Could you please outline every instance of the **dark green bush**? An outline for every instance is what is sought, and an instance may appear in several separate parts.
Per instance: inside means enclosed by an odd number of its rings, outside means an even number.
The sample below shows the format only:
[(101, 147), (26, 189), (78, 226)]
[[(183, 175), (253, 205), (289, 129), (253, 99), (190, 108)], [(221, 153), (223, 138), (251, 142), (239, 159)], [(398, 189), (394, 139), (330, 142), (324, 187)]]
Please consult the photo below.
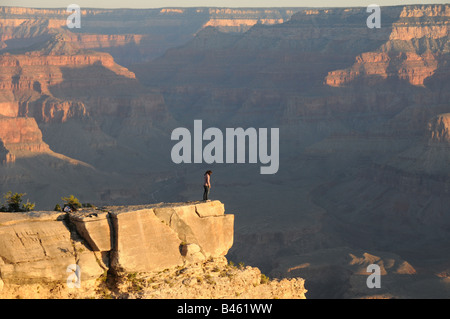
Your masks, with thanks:
[(0, 208), (0, 211), (5, 212), (26, 212), (34, 210), (36, 204), (29, 202), (29, 200), (24, 204), (22, 204), (23, 198), (26, 194), (24, 193), (17, 193), (17, 192), (13, 194), (12, 191), (8, 191), (7, 193), (3, 195), (3, 197), (5, 201)]
[(69, 195), (71, 196), (61, 198), (64, 202), (64, 206), (68, 205), (69, 206), (73, 208), (73, 209), (77, 209), (82, 207), (82, 205), (79, 200), (75, 197), (73, 196), (75, 195)]

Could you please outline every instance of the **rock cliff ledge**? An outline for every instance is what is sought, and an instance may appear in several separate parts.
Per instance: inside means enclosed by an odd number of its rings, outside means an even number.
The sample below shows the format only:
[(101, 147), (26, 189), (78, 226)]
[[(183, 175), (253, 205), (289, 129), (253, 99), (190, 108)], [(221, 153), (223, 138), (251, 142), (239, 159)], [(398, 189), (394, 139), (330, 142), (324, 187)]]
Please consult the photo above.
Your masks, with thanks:
[(233, 244), (234, 224), (234, 215), (225, 214), (224, 205), (218, 201), (211, 202), (165, 203), (135, 206), (112, 206), (99, 209), (83, 209), (73, 213), (50, 212), (0, 213), (0, 298), (237, 298), (305, 298), (304, 280), (300, 279), (267, 280), (256, 267), (231, 266), (224, 257)]

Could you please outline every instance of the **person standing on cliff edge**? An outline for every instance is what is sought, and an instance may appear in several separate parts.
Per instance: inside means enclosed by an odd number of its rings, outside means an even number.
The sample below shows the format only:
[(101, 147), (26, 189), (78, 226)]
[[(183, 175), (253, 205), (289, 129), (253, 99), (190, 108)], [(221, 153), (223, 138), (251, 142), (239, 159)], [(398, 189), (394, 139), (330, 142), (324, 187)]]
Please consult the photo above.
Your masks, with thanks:
[(208, 197), (210, 192), (211, 184), (210, 179), (212, 172), (213, 171), (209, 170), (205, 172), (204, 177), (204, 188), (203, 199), (204, 201), (208, 201), (209, 200)]

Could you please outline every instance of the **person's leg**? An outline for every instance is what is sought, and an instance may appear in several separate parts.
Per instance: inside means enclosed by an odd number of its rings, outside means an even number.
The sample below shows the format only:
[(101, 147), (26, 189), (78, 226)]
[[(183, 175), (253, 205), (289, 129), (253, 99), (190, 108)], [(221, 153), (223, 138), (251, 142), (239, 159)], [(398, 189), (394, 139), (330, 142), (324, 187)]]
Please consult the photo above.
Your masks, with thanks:
[(208, 200), (209, 193), (210, 189), (208, 186), (204, 186), (204, 189), (203, 200), (206, 200), (204, 201)]
[(204, 201), (207, 200), (207, 186), (204, 185), (204, 189), (203, 198)]

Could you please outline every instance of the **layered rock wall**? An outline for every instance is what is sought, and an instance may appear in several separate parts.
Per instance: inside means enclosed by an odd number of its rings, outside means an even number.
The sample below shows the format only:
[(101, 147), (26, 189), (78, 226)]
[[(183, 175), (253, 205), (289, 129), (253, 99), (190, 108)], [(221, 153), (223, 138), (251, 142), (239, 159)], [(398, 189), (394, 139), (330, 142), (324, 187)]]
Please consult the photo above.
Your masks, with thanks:
[[(330, 71), (324, 81), (327, 85), (335, 87), (344, 86), (357, 79), (365, 81), (369, 84), (381, 79), (394, 78), (405, 81), (414, 86), (423, 86), (426, 80), (434, 75), (439, 65), (448, 53), (449, 23), (450, 10), (448, 5), (436, 5), (432, 6), (407, 6), (402, 9), (399, 19), (390, 25), (390, 34), (388, 40), (376, 50), (358, 55), (354, 64), (349, 68), (341, 70)], [(379, 32), (373, 32), (374, 36)]]
[[(125, 9), (91, 9), (81, 8), (81, 28), (70, 34), (70, 41), (85, 49), (92, 49), (110, 53), (118, 63), (125, 66), (150, 60), (163, 54), (168, 48), (182, 45), (191, 39), (199, 31), (209, 26), (213, 26), (224, 32), (245, 32), (258, 23), (269, 25), (286, 22), (300, 8), (248, 8), (238, 9), (201, 7), (203, 8), (170, 8), (133, 10)], [(48, 34), (67, 29), (66, 20), (70, 13), (63, 9), (41, 9), (6, 7), (0, 7), (0, 50), (25, 46), (26, 42), (34, 41)]]
[(0, 160), (2, 164), (7, 164), (15, 162), (16, 156), (20, 156), (24, 153), (29, 153), (27, 154), (50, 152), (50, 148), (42, 139), (42, 134), (37, 125), (36, 121), (32, 118), (0, 118), (0, 146)]

